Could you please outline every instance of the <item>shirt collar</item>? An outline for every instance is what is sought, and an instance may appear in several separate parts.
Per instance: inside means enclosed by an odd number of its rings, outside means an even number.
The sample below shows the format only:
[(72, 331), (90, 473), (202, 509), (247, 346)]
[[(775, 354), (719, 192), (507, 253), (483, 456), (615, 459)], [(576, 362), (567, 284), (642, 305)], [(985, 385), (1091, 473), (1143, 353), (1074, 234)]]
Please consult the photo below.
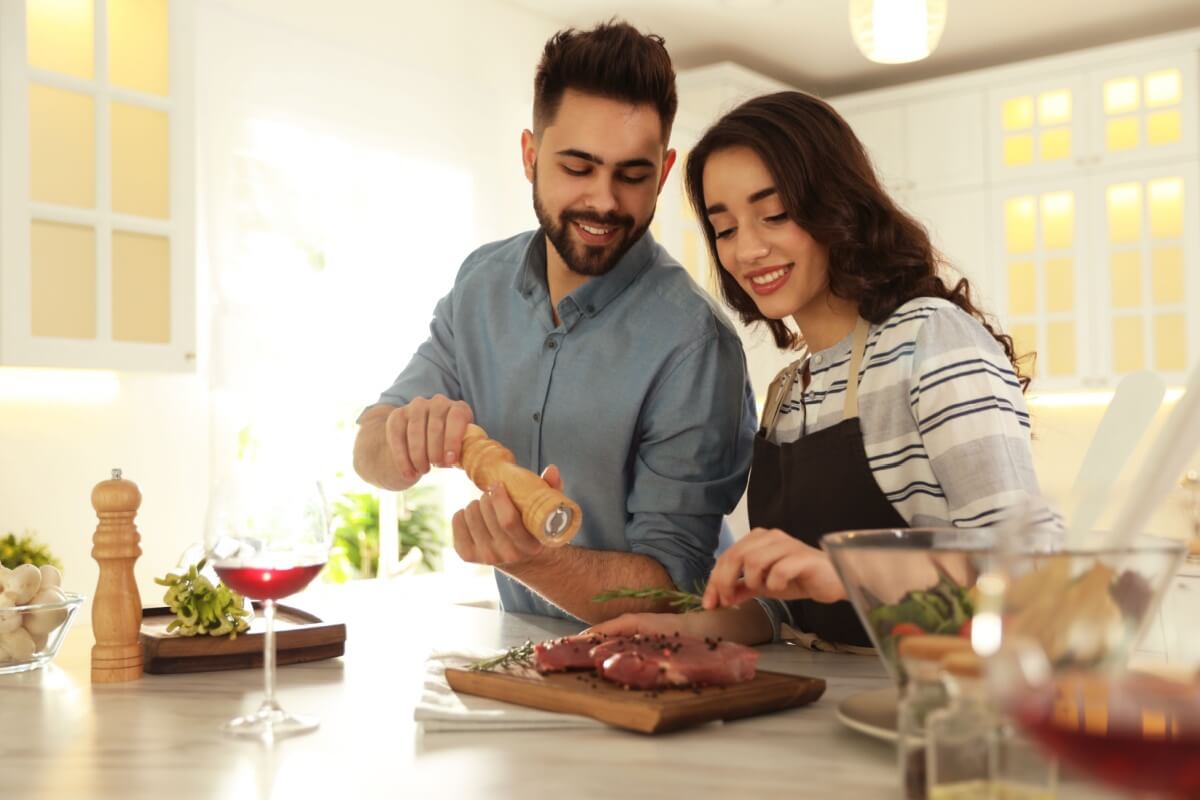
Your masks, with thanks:
[[(653, 263), (658, 247), (648, 229), (610, 271), (603, 275), (592, 278), (562, 299), (559, 304), (559, 317), (569, 329), (581, 316), (595, 316), (632, 283)], [(531, 238), (523, 257), (522, 266), (517, 274), (514, 288), (533, 305), (538, 305), (549, 297), (546, 279), (546, 254), (547, 240), (543, 229), (539, 228)]]

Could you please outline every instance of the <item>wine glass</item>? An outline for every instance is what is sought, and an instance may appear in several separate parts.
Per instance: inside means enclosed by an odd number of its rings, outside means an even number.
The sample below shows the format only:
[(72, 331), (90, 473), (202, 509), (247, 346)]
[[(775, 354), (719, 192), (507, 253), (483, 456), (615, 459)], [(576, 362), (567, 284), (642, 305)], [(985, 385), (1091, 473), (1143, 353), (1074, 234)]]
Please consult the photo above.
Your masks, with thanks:
[(324, 497), (319, 483), (290, 477), (285, 473), (265, 470), (240, 470), (213, 491), (205, 531), (205, 547), (210, 564), (228, 587), (253, 600), (261, 601), (265, 626), (264, 659), (265, 698), (256, 712), (227, 721), (223, 730), (235, 736), (270, 740), (312, 731), (320, 724), (316, 717), (292, 714), (284, 710), (275, 699), (275, 649), (274, 624), (276, 601), (302, 590), (321, 570), (327, 560), (331, 537)]
[(1147, 797), (1188, 798), (1200, 797), (1200, 682), (1182, 681), (1129, 668), (1129, 659), (1138, 640), (1150, 624), (1184, 552), (1183, 542), (1140, 536), (1125, 544), (1079, 543), (1051, 553), (998, 552), (990, 570), (977, 581), (980, 600), (971, 635), (975, 650), (988, 657), (988, 683), (998, 706), (1015, 725), (1066, 764), (1103, 783)]

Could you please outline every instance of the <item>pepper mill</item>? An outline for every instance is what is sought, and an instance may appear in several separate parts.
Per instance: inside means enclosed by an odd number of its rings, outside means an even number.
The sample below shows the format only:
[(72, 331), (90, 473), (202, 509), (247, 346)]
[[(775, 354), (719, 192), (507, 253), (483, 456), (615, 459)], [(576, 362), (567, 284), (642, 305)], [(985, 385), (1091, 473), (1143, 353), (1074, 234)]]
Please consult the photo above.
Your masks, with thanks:
[(489, 438), (485, 430), (478, 425), (469, 424), (464, 435), (462, 459), (462, 467), (478, 488), (485, 491), (498, 482), (504, 485), (514, 504), (521, 513), (524, 526), (546, 546), (560, 546), (566, 544), (579, 530), (582, 520), (582, 512), (579, 506), (536, 474), (516, 464), (514, 454), (498, 442)]
[(92, 557), (99, 563), (99, 578), (92, 609), (92, 618), (95, 643), (92, 649), (92, 683), (121, 682), (140, 678), (143, 670), (143, 656), (139, 636), (142, 614), (140, 598), (133, 572), (134, 561), (141, 555), (140, 538), (133, 521), (141, 501), (140, 491), (133, 482), (121, 479), (121, 469), (112, 469), (112, 479), (98, 483), (92, 491), (91, 501), (100, 521), (93, 537)]

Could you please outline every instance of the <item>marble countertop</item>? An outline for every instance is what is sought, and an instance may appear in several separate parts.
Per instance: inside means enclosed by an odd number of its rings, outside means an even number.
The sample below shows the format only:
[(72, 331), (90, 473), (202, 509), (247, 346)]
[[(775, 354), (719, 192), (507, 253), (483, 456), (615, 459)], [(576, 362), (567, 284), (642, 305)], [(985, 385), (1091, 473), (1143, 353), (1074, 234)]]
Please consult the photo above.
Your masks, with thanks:
[[(849, 694), (888, 683), (880, 662), (869, 657), (820, 654), (781, 644), (764, 648), (760, 668), (826, 678), (827, 693), (813, 706), (653, 737), (613, 729), (425, 733), (412, 719), (427, 653), (435, 649), (503, 647), (571, 632), (578, 626), (562, 621), (453, 604), (424, 590), (422, 581), (405, 580), (319, 588), (289, 602), (328, 619), (345, 621), (349, 633), (343, 658), (279, 668), (277, 697), (286, 709), (320, 716), (323, 724), (315, 733), (278, 742), (273, 747), (227, 738), (217, 730), (225, 719), (256, 708), (262, 697), (261, 670), (146, 676), (125, 684), (92, 685), (88, 676), (92, 633), (85, 618), (77, 621), (53, 666), (32, 672), (0, 676), (0, 796), (7, 800), (237, 798), (545, 798), (856, 798), (899, 798), (893, 747), (844, 728), (835, 718), (836, 705)], [(1073, 785), (1059, 797), (1102, 797), (1093, 787)]]

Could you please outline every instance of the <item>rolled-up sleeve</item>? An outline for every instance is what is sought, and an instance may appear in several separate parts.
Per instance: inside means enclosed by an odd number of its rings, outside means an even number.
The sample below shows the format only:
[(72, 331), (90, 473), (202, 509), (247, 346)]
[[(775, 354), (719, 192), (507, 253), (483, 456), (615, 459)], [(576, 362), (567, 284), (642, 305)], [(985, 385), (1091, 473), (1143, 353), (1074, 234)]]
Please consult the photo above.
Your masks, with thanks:
[(744, 491), (750, 466), (755, 425), (754, 399), (746, 377), (745, 358), (739, 341), (730, 333), (719, 330), (692, 344), (657, 384), (645, 403), (640, 427), (642, 437), (635, 451), (632, 480), (628, 495), (626, 536), (631, 551), (655, 558), (664, 566), (678, 590), (691, 591), (705, 584), (712, 567), (723, 515), (732, 511)]

